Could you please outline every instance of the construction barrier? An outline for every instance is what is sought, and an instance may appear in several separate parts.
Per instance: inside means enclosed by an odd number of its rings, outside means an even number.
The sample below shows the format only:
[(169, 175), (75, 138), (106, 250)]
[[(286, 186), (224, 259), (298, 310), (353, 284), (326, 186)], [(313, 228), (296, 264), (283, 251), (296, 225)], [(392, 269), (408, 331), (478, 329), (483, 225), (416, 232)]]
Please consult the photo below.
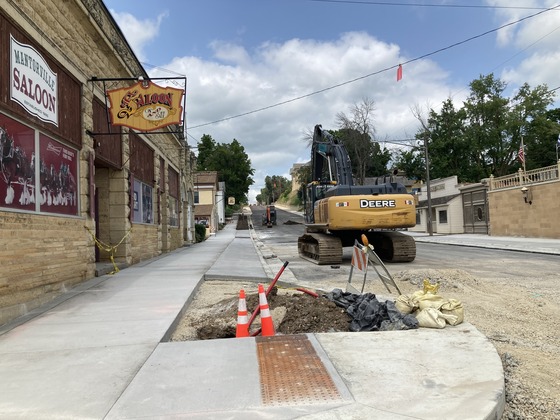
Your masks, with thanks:
[(259, 299), (259, 304), (261, 319), (261, 324), (262, 336), (274, 336), (275, 332), (273, 322), (270, 311), (263, 285), (259, 283), (258, 287)]
[(245, 291), (241, 288), (239, 295), (238, 312), (238, 316), (236, 330), (236, 338), (245, 337), (249, 337), (249, 324), (247, 308), (246, 303)]

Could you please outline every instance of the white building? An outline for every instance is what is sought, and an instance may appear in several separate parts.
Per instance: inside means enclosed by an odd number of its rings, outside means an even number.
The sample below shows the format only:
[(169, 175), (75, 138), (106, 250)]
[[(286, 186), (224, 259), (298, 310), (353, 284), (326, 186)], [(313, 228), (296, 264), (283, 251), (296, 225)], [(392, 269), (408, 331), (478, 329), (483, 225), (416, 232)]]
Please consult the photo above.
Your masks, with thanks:
[[(460, 188), (466, 184), (459, 184), (456, 176), (444, 178), (432, 180), (430, 184), (431, 200), (430, 198), (431, 209), (432, 233), (447, 234), (464, 233), (463, 204)], [(417, 226), (408, 230), (419, 232), (428, 232), (428, 208), (427, 185), (423, 184), (418, 195), (417, 216)]]

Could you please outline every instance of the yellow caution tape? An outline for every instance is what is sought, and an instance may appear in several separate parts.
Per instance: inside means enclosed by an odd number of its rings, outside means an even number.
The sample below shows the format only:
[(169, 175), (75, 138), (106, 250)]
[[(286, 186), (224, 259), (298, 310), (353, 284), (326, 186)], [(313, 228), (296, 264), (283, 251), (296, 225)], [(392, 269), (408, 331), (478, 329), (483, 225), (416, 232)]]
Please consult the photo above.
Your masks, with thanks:
[(129, 229), (118, 243), (115, 245), (106, 244), (95, 236), (95, 234), (86, 226), (83, 227), (89, 232), (93, 239), (97, 247), (101, 250), (106, 252), (110, 254), (110, 258), (112, 265), (113, 263), (114, 270), (108, 274), (112, 274), (111, 275), (119, 272), (120, 271), (114, 260), (114, 254), (116, 250), (122, 243), (125, 239), (131, 232), (132, 228)]

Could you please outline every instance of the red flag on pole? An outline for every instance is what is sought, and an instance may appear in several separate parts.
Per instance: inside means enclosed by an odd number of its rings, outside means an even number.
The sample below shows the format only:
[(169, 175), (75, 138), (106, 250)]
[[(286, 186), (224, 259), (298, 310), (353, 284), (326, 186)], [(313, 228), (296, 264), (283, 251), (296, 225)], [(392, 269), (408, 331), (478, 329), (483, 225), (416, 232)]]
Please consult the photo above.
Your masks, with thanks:
[(397, 70), (397, 81), (400, 81), (402, 78), (402, 66), (400, 63)]

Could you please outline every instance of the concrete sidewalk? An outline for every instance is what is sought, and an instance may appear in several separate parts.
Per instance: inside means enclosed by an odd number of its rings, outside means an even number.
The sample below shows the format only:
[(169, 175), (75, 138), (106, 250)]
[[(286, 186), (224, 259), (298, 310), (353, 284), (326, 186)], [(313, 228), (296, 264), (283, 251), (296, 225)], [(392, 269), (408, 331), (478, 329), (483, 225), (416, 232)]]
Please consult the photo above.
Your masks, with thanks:
[(416, 242), (436, 243), (439, 244), (462, 246), (485, 248), (545, 254), (560, 255), (560, 239), (534, 238), (514, 237), (494, 236), (478, 234), (435, 234), (431, 236), (427, 233), (406, 231), (405, 233), (413, 236)]
[[(500, 358), (489, 340), (468, 323), (439, 330), (424, 329), (392, 332), (309, 334), (298, 337), (294, 348), (286, 336), (182, 342), (164, 342), (205, 277), (268, 282), (272, 276), (248, 231), (236, 231), (233, 223), (227, 227), (203, 243), (184, 248), (167, 255), (85, 283), (49, 305), (0, 328), (0, 418), (39, 419), (177, 419), (181, 418), (220, 419), (341, 419), (487, 419), (500, 417), (504, 404), (504, 380)], [(294, 372), (296, 376), (286, 385), (288, 395), (275, 400), (278, 380)], [(285, 359), (281, 354), (297, 351), (304, 344), (309, 352)], [(280, 364), (266, 375), (267, 357), (274, 358)], [(316, 369), (324, 373), (319, 382), (313, 382)], [(312, 390), (300, 388), (299, 383), (315, 383)], [(266, 353), (269, 347), (284, 350)]]

